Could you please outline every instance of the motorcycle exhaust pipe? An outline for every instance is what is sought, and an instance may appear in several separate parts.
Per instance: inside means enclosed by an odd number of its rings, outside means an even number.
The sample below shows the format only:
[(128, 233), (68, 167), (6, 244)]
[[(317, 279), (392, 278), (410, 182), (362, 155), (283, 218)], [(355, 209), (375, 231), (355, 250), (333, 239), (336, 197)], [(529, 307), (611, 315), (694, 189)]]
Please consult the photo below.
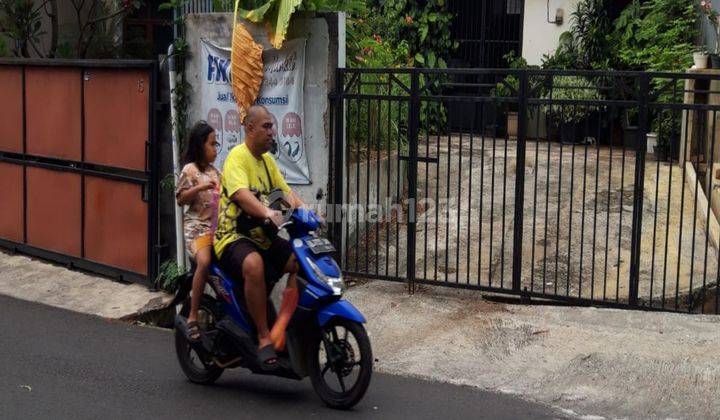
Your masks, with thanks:
[(216, 366), (223, 369), (227, 368), (236, 364), (242, 360), (242, 357), (237, 357), (234, 359), (228, 362), (224, 363), (220, 362), (216, 357), (212, 357), (214, 358), (212, 359)]

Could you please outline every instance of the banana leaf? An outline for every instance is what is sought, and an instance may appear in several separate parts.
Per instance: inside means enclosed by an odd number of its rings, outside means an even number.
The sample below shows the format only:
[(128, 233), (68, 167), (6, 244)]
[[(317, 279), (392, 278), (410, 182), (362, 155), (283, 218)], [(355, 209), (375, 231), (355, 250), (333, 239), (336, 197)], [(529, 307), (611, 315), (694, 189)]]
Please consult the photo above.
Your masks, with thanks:
[(236, 0), (236, 14), (254, 23), (264, 23), (268, 29), (271, 43), (277, 49), (281, 48), (286, 37), (289, 24), (292, 15), (301, 4), (303, 0), (269, 0), (261, 6), (252, 10), (246, 10), (241, 7), (242, 0)]
[(231, 58), (232, 89), (235, 96), (238, 107), (240, 121), (243, 121), (248, 109), (255, 101), (259, 92), (263, 77), (262, 46), (256, 43), (247, 29), (242, 22), (236, 22), (233, 31)]

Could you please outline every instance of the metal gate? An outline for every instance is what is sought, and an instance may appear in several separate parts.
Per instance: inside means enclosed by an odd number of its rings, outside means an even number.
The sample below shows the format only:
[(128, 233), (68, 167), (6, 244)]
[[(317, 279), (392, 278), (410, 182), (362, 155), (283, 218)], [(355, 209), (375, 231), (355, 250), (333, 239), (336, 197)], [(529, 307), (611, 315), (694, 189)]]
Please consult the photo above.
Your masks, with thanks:
[(0, 135), (0, 188), (5, 192), (0, 202), (0, 247), (129, 281), (146, 282), (155, 278), (157, 269), (157, 158), (154, 126), (156, 62), (151, 61), (56, 60), (34, 59), (1, 59), (0, 66), (0, 89), (2, 93)]
[[(350, 276), (406, 282), (412, 291), (417, 284), (442, 285), (578, 303), (623, 307), (718, 313), (718, 269), (720, 230), (715, 214), (720, 214), (720, 148), (715, 140), (720, 99), (720, 77), (705, 74), (471, 69), (338, 69), (333, 111), (334, 138), (332, 234), (340, 251), (342, 269)], [(467, 129), (454, 129), (447, 112), (460, 102), (466, 111), (458, 117), (471, 121)], [(462, 74), (473, 93), (451, 93), (442, 86)], [(503, 116), (490, 122), (482, 116), (488, 112)]]

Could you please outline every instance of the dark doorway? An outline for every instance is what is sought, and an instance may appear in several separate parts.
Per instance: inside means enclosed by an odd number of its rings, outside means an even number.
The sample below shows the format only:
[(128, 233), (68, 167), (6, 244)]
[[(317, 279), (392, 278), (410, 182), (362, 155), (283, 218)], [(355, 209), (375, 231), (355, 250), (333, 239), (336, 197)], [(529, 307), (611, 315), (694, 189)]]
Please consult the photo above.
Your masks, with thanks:
[(149, 0), (139, 9), (135, 10), (125, 18), (123, 35), (124, 55), (127, 58), (153, 59), (162, 54), (166, 54), (168, 46), (173, 42), (173, 13), (171, 9), (159, 10), (161, 0)]
[(521, 52), (524, 0), (452, 0), (448, 5), (454, 16), (451, 32), (453, 37), (460, 44), (452, 59), (451, 67), (474, 68), (503, 68), (507, 66), (502, 56), (513, 50), (518, 56)]
[[(494, 69), (507, 67), (506, 55), (511, 52), (520, 57), (522, 51), (524, 0), (450, 0), (449, 9), (454, 15), (451, 29), (452, 37), (460, 44), (448, 63), (451, 68), (481, 68)], [(497, 117), (494, 112), (487, 112), (482, 117), (473, 110), (473, 104), (469, 102), (455, 102), (448, 105), (448, 122), (452, 130), (493, 131), (498, 128), (496, 123)], [(469, 74), (457, 74), (446, 84), (445, 91), (450, 95), (488, 95), (498, 81), (496, 75), (473, 73)]]

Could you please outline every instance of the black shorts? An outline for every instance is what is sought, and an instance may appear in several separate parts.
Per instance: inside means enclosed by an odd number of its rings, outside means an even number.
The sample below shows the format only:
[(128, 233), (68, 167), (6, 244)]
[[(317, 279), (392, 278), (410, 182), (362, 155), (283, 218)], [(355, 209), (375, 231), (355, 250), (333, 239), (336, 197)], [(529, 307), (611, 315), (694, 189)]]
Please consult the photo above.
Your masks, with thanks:
[(284, 274), (284, 269), (293, 253), (291, 243), (280, 237), (276, 236), (268, 249), (264, 250), (260, 248), (252, 242), (246, 239), (240, 239), (228, 245), (219, 261), (220, 268), (234, 281), (235, 287), (242, 291), (244, 283), (242, 273), (243, 262), (250, 253), (257, 252), (261, 257), (264, 264), (265, 280), (267, 287), (267, 292), (270, 293), (273, 287)]

